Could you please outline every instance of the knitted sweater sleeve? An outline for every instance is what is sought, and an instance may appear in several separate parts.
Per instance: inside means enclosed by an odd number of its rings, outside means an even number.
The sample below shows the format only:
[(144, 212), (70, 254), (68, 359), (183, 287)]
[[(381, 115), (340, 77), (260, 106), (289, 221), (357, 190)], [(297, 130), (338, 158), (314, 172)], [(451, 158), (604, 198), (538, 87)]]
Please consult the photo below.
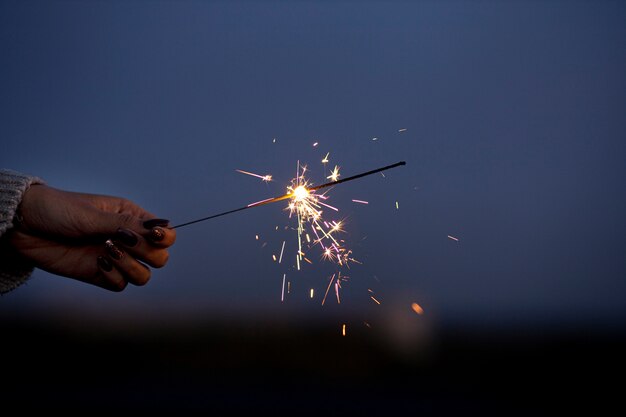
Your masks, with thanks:
[[(31, 185), (44, 183), (41, 179), (10, 170), (0, 169), (0, 244), (6, 237), (7, 231), (12, 228), (17, 209), (22, 200), (23, 195)], [(5, 245), (0, 245), (0, 294), (8, 292), (16, 288), (27, 280), (33, 272), (34, 266), (10, 254)]]

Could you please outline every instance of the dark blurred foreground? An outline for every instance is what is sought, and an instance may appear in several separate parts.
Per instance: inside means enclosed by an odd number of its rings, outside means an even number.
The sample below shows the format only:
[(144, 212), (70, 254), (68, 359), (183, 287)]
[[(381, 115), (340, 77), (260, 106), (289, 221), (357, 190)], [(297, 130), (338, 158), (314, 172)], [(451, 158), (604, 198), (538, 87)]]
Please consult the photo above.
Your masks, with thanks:
[(105, 323), (82, 319), (5, 318), (1, 320), (2, 395), (4, 407), (18, 406), (20, 410), (95, 412), (157, 412), (214, 415), (444, 415), (510, 415), (514, 414), (555, 415), (570, 411), (597, 410), (611, 406), (617, 416), (623, 412), (623, 383), (626, 334), (622, 329), (598, 329), (591, 326), (550, 327), (522, 326), (489, 328), (452, 326), (417, 331), (418, 340), (403, 340), (371, 327), (351, 325), (345, 338), (336, 323), (279, 322), (271, 320), (143, 323)]

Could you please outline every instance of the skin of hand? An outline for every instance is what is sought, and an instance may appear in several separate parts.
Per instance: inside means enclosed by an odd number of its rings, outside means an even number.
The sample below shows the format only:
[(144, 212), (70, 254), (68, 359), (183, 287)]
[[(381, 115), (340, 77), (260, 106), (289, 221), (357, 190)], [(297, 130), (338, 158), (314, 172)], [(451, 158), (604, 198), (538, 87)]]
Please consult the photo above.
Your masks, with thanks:
[(33, 185), (25, 193), (18, 209), (16, 226), (8, 233), (9, 246), (20, 256), (31, 262), (37, 267), (54, 274), (72, 278), (114, 291), (122, 291), (128, 283), (143, 285), (147, 283), (151, 275), (150, 267), (161, 268), (168, 262), (168, 248), (175, 242), (176, 234), (174, 230), (167, 227), (167, 220), (159, 219), (129, 200), (116, 197), (69, 192), (42, 185)]

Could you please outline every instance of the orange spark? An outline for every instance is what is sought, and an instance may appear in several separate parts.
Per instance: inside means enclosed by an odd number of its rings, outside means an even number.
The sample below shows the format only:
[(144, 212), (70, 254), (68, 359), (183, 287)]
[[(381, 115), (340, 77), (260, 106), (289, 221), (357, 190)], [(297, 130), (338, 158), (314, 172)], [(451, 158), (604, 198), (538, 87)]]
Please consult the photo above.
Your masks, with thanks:
[(424, 311), (423, 311), (422, 307), (418, 304), (414, 302), (414, 303), (411, 304), (411, 307), (414, 312), (419, 315), (422, 315)]

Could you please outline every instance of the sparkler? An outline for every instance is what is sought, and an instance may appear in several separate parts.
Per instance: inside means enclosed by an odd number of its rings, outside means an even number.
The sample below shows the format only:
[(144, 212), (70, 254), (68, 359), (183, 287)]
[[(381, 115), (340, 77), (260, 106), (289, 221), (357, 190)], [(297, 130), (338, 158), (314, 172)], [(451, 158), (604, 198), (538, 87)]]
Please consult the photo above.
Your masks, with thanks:
[[(289, 206), (291, 214), (296, 213), (300, 216), (305, 215), (315, 217), (315, 211), (319, 212), (315, 205), (311, 206), (312, 203), (319, 204), (336, 210), (336, 209), (323, 203), (321, 200), (327, 199), (324, 195), (315, 193), (315, 191), (354, 180), (400, 166), (406, 165), (406, 161), (401, 161), (394, 164), (383, 167), (334, 181), (329, 182), (316, 186), (309, 187), (309, 185), (304, 179), (299, 167), (296, 178), (292, 181), (292, 185), (286, 194), (252, 203), (242, 207), (179, 224), (171, 227), (173, 229), (179, 228), (248, 209), (276, 202), (292, 199)], [(265, 181), (267, 176), (258, 176)], [(291, 211), (291, 204), (296, 211)], [(312, 208), (313, 212), (308, 210)], [(302, 168), (306, 171), (305, 167)], [(299, 221), (299, 227), (301, 226)], [(299, 254), (299, 260), (301, 255)]]
[[(403, 161), (348, 177), (340, 179), (339, 166), (336, 165), (327, 178), (331, 181), (315, 186), (305, 177), (308, 168), (298, 161), (295, 178), (292, 179), (285, 194), (255, 202), (242, 207), (205, 217), (179, 224), (172, 227), (174, 229), (205, 221), (236, 212), (284, 200), (288, 200), (287, 210), (290, 218), (297, 217), (297, 237), (296, 268), (300, 271), (302, 262), (313, 263), (306, 256), (304, 250), (319, 245), (322, 251), (321, 259), (335, 263), (341, 267), (349, 267), (350, 262), (361, 263), (352, 257), (352, 251), (347, 249), (343, 245), (343, 241), (338, 235), (343, 232), (343, 222), (334, 220), (322, 219), (322, 213), (327, 209), (339, 212), (337, 208), (328, 204), (326, 192), (321, 190), (371, 175), (401, 166), (407, 163)], [(349, 278), (339, 270), (330, 277), (321, 305), (324, 304), (332, 288), (338, 304), (341, 304), (340, 292), (343, 283)], [(246, 171), (237, 169), (239, 173), (255, 177), (265, 182), (274, 181), (271, 175), (261, 175)], [(287, 285), (287, 294), (290, 294), (290, 283), (283, 273), (280, 301), (285, 301), (285, 282)], [(279, 255), (271, 254), (274, 262), (282, 263), (286, 242), (283, 240)], [(368, 201), (353, 199), (352, 202), (368, 205)], [(314, 288), (310, 288), (309, 298), (313, 299), (315, 294)], [(322, 161), (325, 166), (328, 162), (329, 152)], [(372, 302), (380, 304), (378, 299), (371, 295)], [(342, 328), (342, 335), (346, 335), (346, 324)], [(255, 235), (255, 239), (259, 241), (259, 235)]]

